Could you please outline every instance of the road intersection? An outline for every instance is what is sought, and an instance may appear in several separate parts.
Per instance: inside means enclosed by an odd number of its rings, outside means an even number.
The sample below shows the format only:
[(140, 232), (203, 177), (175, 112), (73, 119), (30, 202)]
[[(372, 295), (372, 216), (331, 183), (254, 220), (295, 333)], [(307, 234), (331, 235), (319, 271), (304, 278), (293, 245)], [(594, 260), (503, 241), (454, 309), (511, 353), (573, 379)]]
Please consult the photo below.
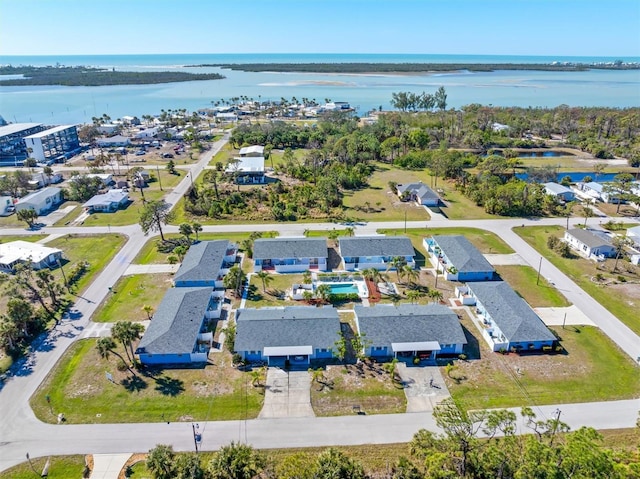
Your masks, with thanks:
[[(0, 471), (21, 462), (27, 452), (33, 457), (61, 454), (94, 453), (122, 453), (147, 450), (159, 443), (173, 444), (175, 450), (191, 450), (193, 446), (192, 429), (187, 423), (53, 425), (40, 422), (29, 406), (29, 399), (69, 346), (92, 325), (90, 318), (116, 282), (127, 270), (147, 240), (138, 224), (120, 227), (49, 227), (33, 232), (17, 228), (1, 229), (0, 235), (120, 233), (127, 237), (126, 244), (74, 304), (74, 317), (62, 322), (33, 344), (31, 353), (15, 364), (10, 378), (0, 386)], [(419, 428), (438, 430), (430, 413), (407, 413), (391, 415), (261, 419), (241, 421), (221, 421), (201, 424), (204, 450), (214, 450), (232, 441), (246, 441), (259, 448), (343, 445), (407, 442)], [(557, 285), (562, 294), (581, 311), (634, 360), (640, 356), (640, 337), (633, 332), (518, 236), (512, 229), (525, 225), (566, 225), (566, 219), (525, 219), (451, 220), (439, 217), (427, 222), (376, 222), (352, 225), (357, 235), (374, 234), (380, 229), (424, 228), (427, 236), (431, 227), (471, 227), (492, 231), (510, 245), (523, 261), (536, 268), (540, 264), (543, 275)], [(601, 429), (633, 427), (638, 417), (640, 399), (597, 403), (553, 405), (534, 407), (535, 412), (542, 418), (550, 418), (559, 407), (563, 418), (573, 429), (586, 425)], [(302, 236), (305, 230), (327, 230), (344, 228), (345, 224), (327, 223), (280, 223), (276, 224), (226, 225), (203, 226), (203, 232), (230, 233), (252, 231), (278, 231), (281, 236)], [(191, 166), (189, 175), (165, 199), (174, 206), (214, 156), (228, 140), (228, 136), (217, 142), (196, 164)], [(178, 226), (168, 226), (163, 230), (168, 233), (178, 232)]]

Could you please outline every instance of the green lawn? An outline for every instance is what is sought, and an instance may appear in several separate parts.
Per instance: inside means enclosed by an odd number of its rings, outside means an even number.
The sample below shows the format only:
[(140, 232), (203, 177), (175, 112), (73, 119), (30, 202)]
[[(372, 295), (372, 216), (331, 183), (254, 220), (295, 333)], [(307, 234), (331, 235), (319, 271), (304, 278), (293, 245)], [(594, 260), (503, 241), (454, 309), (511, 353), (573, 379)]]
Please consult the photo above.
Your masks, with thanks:
[(226, 143), (220, 150), (217, 154), (213, 156), (212, 160), (209, 162), (209, 166), (215, 166), (218, 162), (222, 162), (225, 167), (228, 160), (238, 154), (239, 150), (234, 149), (231, 145), (231, 143)]
[[(94, 235), (76, 235), (70, 234), (56, 239), (48, 243), (47, 246), (63, 250), (63, 256), (68, 260), (63, 266), (66, 273), (70, 272), (77, 263), (81, 261), (88, 261), (90, 266), (87, 271), (80, 279), (77, 284), (76, 290), (78, 294), (82, 294), (82, 292), (93, 280), (95, 275), (103, 269), (121, 248), (127, 240), (124, 236), (116, 234)], [(59, 268), (52, 271), (57, 278), (62, 279), (62, 273)]]
[(416, 252), (416, 262), (418, 266), (424, 266), (425, 262), (425, 249), (423, 245), (423, 239), (435, 235), (463, 235), (477, 248), (483, 253), (510, 254), (514, 252), (506, 243), (492, 232), (475, 228), (465, 228), (461, 227), (447, 228), (433, 228), (429, 227), (424, 229), (408, 229), (406, 232), (402, 229), (379, 229), (378, 233), (389, 235), (404, 235), (411, 239), (413, 245)]
[[(614, 265), (614, 260), (608, 260), (598, 264), (594, 262), (580, 257), (564, 258), (547, 247), (547, 239), (551, 234), (561, 238), (564, 233), (564, 228), (560, 226), (531, 226), (533, 227), (515, 228), (514, 231), (546, 258), (574, 281), (586, 292), (635, 332), (640, 335), (640, 317), (637, 312), (640, 305), (640, 297), (638, 293), (637, 283), (640, 279), (640, 268), (625, 261), (619, 261), (618, 270), (615, 274), (611, 272)], [(625, 278), (627, 283), (610, 284), (605, 287), (604, 282), (597, 283), (592, 280), (597, 274), (601, 274), (606, 281), (616, 281), (619, 276)]]
[[(36, 458), (32, 458), (30, 462), (25, 462), (4, 471), (0, 472), (0, 479), (32, 479), (35, 477), (40, 477), (48, 458), (50, 462), (49, 465), (48, 478), (53, 479), (58, 479), (81, 478), (85, 467), (85, 456), (81, 455), (72, 455), (68, 456), (55, 456)], [(37, 473), (34, 473), (34, 468)]]
[(6, 243), (20, 240), (30, 242), (36, 242), (45, 238), (49, 235), (45, 234), (38, 234), (36, 235), (4, 235), (0, 236), (0, 243)]
[[(156, 245), (158, 238), (154, 238), (147, 241), (132, 263), (135, 264), (164, 264), (168, 263), (167, 259), (170, 254), (163, 253), (158, 251)], [(228, 240), (238, 244), (243, 240), (249, 237), (249, 232), (245, 233), (200, 233), (198, 238), (202, 241), (209, 240)], [(166, 234), (165, 238), (177, 238), (181, 236), (178, 234)]]
[(507, 265), (505, 266), (495, 266), (496, 270), (503, 280), (507, 282), (518, 294), (524, 298), (531, 307), (565, 307), (571, 304), (566, 299), (555, 287), (548, 283), (544, 277), (540, 277), (539, 281), (537, 281), (537, 271), (529, 266)]
[(154, 312), (168, 288), (172, 287), (172, 274), (142, 274), (121, 277), (113, 288), (113, 293), (108, 296), (100, 306), (92, 318), (96, 322), (113, 322), (121, 320), (139, 321), (148, 319), (147, 313), (142, 310), (143, 306), (150, 305)]
[[(205, 368), (182, 369), (144, 369), (133, 376), (127, 370), (119, 371), (117, 356), (111, 355), (107, 361), (99, 357), (95, 345), (95, 339), (77, 341), (71, 346), (29, 401), (37, 417), (44, 422), (54, 423), (58, 413), (63, 412), (68, 423), (131, 423), (138, 422), (226, 420), (255, 418), (261, 409), (263, 398), (258, 388), (252, 388), (249, 373), (239, 371), (231, 366), (231, 354), (224, 352), (212, 356), (213, 365), (209, 364)], [(113, 375), (114, 383), (109, 382), (104, 375), (106, 371)], [(51, 405), (46, 402), (46, 395), (50, 395)], [(124, 356), (124, 351), (120, 345), (118, 352)]]
[(289, 290), (294, 282), (299, 284), (303, 282), (303, 278), (302, 274), (270, 274), (271, 281), (266, 286), (266, 291), (263, 291), (262, 280), (255, 275), (251, 276), (249, 288), (249, 294), (247, 299), (246, 306), (250, 308), (257, 308), (275, 306), (301, 305), (301, 302), (288, 299), (280, 299), (280, 295), (285, 293), (288, 288)]
[(561, 337), (561, 343), (568, 354), (506, 355), (491, 352), (467, 317), (461, 324), (473, 335), (469, 345), (480, 345), (480, 360), (472, 359), (466, 362), (456, 361), (466, 379), (457, 384), (447, 377), (447, 385), (455, 401), (467, 409), (475, 409), (547, 404), (601, 401), (634, 398), (640, 393), (640, 383), (638, 379), (638, 367), (607, 338), (598, 328), (582, 326), (578, 327), (551, 327)]

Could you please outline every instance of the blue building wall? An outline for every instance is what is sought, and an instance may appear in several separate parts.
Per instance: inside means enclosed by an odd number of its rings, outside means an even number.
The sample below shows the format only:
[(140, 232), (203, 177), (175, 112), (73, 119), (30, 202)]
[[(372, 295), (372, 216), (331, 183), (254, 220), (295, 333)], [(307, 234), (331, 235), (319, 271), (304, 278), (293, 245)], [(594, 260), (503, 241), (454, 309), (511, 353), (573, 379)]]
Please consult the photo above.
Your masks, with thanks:
[(191, 280), (175, 281), (175, 287), (215, 287), (215, 279), (210, 279), (212, 280), (200, 281)]
[(493, 280), (493, 271), (481, 272), (460, 272), (460, 270), (457, 274), (458, 278), (458, 281), (464, 282), (469, 281), (478, 281)]
[(144, 364), (151, 364), (155, 365), (164, 364), (187, 364), (191, 363), (191, 354), (140, 354), (139, 357), (140, 361)]

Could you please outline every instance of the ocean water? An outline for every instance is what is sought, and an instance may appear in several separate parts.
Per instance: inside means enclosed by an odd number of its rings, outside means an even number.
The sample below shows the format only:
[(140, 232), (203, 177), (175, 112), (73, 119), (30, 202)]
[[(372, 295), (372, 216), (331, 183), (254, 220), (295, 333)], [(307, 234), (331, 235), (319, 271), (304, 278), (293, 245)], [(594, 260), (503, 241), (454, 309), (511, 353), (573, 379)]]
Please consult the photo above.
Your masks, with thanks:
[[(219, 72), (226, 76), (224, 80), (201, 81), (151, 85), (84, 87), (52, 87), (46, 86), (0, 87), (0, 113), (7, 121), (22, 122), (32, 121), (53, 124), (90, 122), (92, 117), (105, 113), (115, 119), (127, 115), (159, 114), (161, 110), (185, 108), (190, 111), (209, 106), (216, 101), (244, 95), (254, 99), (309, 98), (322, 103), (327, 99), (350, 102), (361, 114), (376, 108), (390, 109), (391, 93), (399, 91), (432, 92), (442, 85), (447, 90), (449, 107), (459, 107), (472, 103), (500, 106), (553, 107), (562, 104), (577, 106), (640, 107), (640, 70), (617, 71), (595, 70), (580, 72), (507, 71), (393, 75), (383, 74), (359, 75), (254, 72), (231, 71), (218, 68), (190, 68), (186, 65), (221, 63), (406, 62), (470, 63), (549, 63), (553, 61), (564, 61), (588, 63), (614, 61), (618, 58), (594, 57), (513, 56), (465, 55), (344, 54), (172, 54), (166, 55), (44, 56), (0, 56), (0, 64), (25, 65), (77, 65), (98, 66), (135, 71), (154, 71), (176, 69), (194, 72)], [(640, 62), (640, 58), (621, 58), (629, 62)]]

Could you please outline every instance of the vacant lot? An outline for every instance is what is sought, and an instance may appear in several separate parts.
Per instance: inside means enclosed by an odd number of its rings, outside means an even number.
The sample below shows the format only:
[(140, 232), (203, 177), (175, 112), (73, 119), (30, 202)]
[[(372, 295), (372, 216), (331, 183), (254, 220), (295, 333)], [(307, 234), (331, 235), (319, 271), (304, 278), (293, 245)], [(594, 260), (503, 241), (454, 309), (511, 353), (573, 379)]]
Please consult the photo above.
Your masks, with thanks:
[(303, 280), (302, 274), (270, 274), (265, 280), (264, 286), (261, 279), (255, 275), (251, 276), (249, 287), (249, 292), (246, 304), (247, 308), (253, 308), (294, 305), (301, 305), (301, 302), (290, 300), (286, 295), (286, 291), (291, 289), (293, 283), (301, 284)]
[(640, 316), (637, 311), (640, 306), (640, 268), (622, 260), (618, 261), (617, 271), (613, 272), (615, 260), (611, 259), (599, 263), (576, 256), (569, 258), (564, 258), (554, 251), (550, 250), (547, 245), (547, 239), (551, 234), (560, 238), (564, 235), (564, 228), (559, 226), (533, 226), (535, 227), (515, 228), (514, 231), (575, 282), (586, 292), (635, 332), (640, 335)]
[(531, 307), (563, 307), (571, 305), (562, 294), (543, 277), (537, 278), (537, 272), (534, 268), (527, 266), (507, 265), (509, 266), (497, 266), (496, 270), (502, 279), (507, 282), (520, 296), (524, 298)]
[[(113, 354), (107, 359), (99, 358), (94, 339), (77, 341), (65, 354), (31, 399), (31, 406), (39, 419), (46, 422), (55, 422), (57, 413), (63, 412), (69, 423), (102, 423), (223, 420), (253, 418), (259, 413), (263, 399), (257, 388), (251, 387), (248, 373), (239, 371), (232, 367), (230, 354), (226, 352), (213, 354), (207, 367), (188, 369), (155, 369), (147, 368), (133, 373), (118, 365), (121, 361)], [(105, 372), (113, 374), (114, 383), (106, 379)], [(125, 357), (124, 351), (120, 345), (116, 352)], [(50, 395), (51, 405), (47, 404), (45, 395)]]
[(467, 378), (457, 382), (447, 376), (443, 367), (442, 372), (451, 393), (456, 402), (467, 409), (477, 409), (503, 407), (517, 407), (527, 405), (600, 401), (633, 398), (640, 394), (640, 384), (638, 380), (638, 367), (624, 354), (597, 328), (584, 326), (563, 328), (559, 327), (551, 328), (560, 338), (565, 354), (505, 354), (495, 353), (490, 350), (466, 314), (462, 322), (467, 334), (469, 361), (455, 360), (460, 375)]
[(143, 309), (145, 305), (151, 306), (152, 310), (150, 314), (157, 310), (157, 307), (168, 288), (172, 286), (172, 276), (168, 274), (139, 274), (141, 275), (124, 276), (117, 281), (112, 290), (113, 294), (107, 296), (94, 315), (92, 319), (97, 322), (113, 322), (122, 320), (133, 321), (139, 321), (150, 319)]
[[(82, 477), (85, 464), (85, 456), (81, 455), (73, 455), (69, 456), (58, 456), (35, 458), (31, 458), (31, 466), (27, 461), (0, 473), (0, 479), (32, 479), (35, 477), (40, 477), (40, 473), (43, 469), (48, 459), (49, 461), (49, 469), (47, 477), (50, 479), (61, 479), (78, 478)], [(35, 474), (33, 469), (39, 472)]]
[[(168, 264), (168, 257), (173, 253), (165, 253), (157, 251), (157, 244), (159, 237), (148, 240), (133, 261), (133, 264)], [(200, 241), (211, 240), (228, 240), (239, 245), (241, 241), (249, 237), (249, 233), (200, 233), (198, 237)], [(179, 234), (166, 234), (164, 238), (173, 239), (181, 237)], [(195, 236), (192, 236), (191, 240), (195, 240)]]

